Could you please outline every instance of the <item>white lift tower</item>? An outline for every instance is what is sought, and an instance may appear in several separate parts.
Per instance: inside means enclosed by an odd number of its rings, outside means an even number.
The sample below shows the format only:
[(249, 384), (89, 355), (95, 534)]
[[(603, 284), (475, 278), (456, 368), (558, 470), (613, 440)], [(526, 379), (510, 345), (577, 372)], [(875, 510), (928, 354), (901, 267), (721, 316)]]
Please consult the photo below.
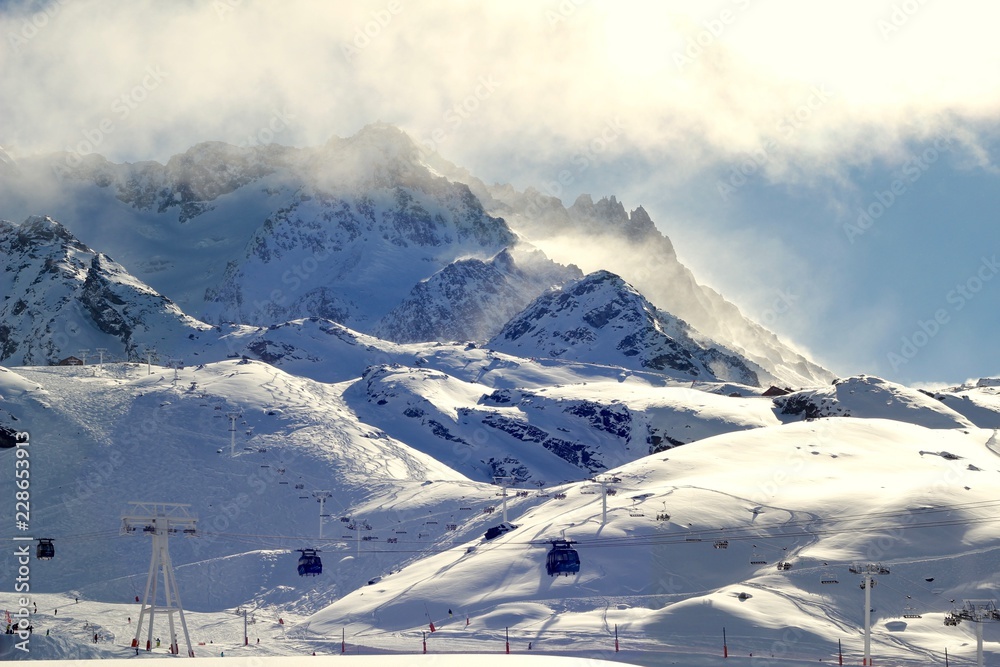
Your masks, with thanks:
[(878, 563), (856, 564), (849, 566), (850, 573), (862, 575), (863, 579), (860, 587), (865, 590), (865, 609), (864, 613), (865, 625), (864, 659), (863, 665), (871, 667), (871, 590), (877, 584), (874, 575), (890, 575), (890, 569)]
[[(191, 514), (189, 504), (131, 502), (129, 510), (122, 516), (121, 533), (125, 535), (143, 534), (152, 536), (153, 541), (150, 568), (132, 647), (138, 648), (145, 617), (148, 611), (149, 623), (145, 647), (148, 652), (152, 649), (154, 619), (156, 612), (165, 612), (168, 617), (170, 645), (170, 654), (179, 655), (178, 639), (175, 629), (174, 614), (178, 614), (189, 657), (194, 657), (193, 651), (168, 550), (168, 539), (170, 535), (179, 533), (190, 537), (197, 536), (197, 518)], [(162, 571), (164, 604), (157, 604), (159, 576)]]
[(983, 623), (987, 622), (1000, 621), (1000, 611), (995, 600), (991, 599), (965, 599), (963, 608), (952, 611), (944, 620), (945, 625), (957, 626), (963, 620), (974, 622), (976, 626), (977, 652), (977, 667), (984, 667), (983, 638)]

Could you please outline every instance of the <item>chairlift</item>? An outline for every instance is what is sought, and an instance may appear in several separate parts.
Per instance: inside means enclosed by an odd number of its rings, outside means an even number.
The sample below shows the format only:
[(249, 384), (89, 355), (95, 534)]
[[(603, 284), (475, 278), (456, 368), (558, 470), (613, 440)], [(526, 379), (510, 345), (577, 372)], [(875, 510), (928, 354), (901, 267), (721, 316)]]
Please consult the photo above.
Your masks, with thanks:
[(821, 579), (821, 584), (839, 584), (839, 581), (835, 574), (831, 572), (826, 572), (828, 573), (824, 573)]
[(55, 552), (52, 538), (39, 538), (36, 548), (36, 558), (39, 560), (50, 560), (54, 558)]
[(586, 495), (596, 495), (597, 492), (595, 488), (591, 487), (585, 487), (581, 489), (580, 493)]
[(918, 619), (923, 617), (916, 609), (911, 606), (905, 606), (902, 615), (904, 619)]
[(777, 569), (780, 571), (786, 571), (792, 569), (792, 563), (787, 561), (779, 561), (777, 564)]
[(728, 549), (729, 544), (728, 540), (718, 540), (713, 543), (713, 548), (718, 549)]
[(580, 560), (578, 552), (571, 547), (577, 542), (565, 540), (555, 539), (551, 541), (552, 547), (547, 556), (546, 569), (549, 576), (568, 575), (578, 573), (580, 569)]
[(752, 545), (754, 546), (754, 550), (752, 553), (750, 561), (749, 561), (751, 565), (763, 565), (767, 564), (766, 559), (756, 549), (756, 545)]
[(322, 573), (322, 563), (320, 557), (316, 554), (319, 550), (312, 548), (306, 548), (297, 550), (302, 554), (299, 559), (297, 568), (299, 576), (316, 576)]
[(553, 498), (559, 500), (563, 500), (567, 497), (565, 493), (557, 493), (553, 495)]

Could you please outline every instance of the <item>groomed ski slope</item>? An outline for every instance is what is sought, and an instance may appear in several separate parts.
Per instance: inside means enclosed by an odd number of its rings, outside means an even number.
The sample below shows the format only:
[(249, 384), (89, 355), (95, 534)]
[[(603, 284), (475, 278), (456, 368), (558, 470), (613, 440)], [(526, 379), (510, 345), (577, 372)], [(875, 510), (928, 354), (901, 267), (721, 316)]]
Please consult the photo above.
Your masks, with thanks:
[[(587, 481), (511, 490), (507, 510), (517, 529), (485, 544), (484, 530), (500, 522), (499, 488), (463, 475), (463, 448), (421, 452), (419, 428), (397, 433), (362, 420), (348, 396), (359, 380), (327, 383), (296, 377), (265, 363), (233, 360), (176, 370), (134, 365), (10, 369), (0, 374), (2, 404), (32, 436), (32, 532), (56, 539), (56, 559), (32, 562), (32, 586), (41, 606), (35, 628), (60, 628), (59, 658), (90, 650), (82, 623), (101, 623), (114, 637), (105, 655), (124, 657), (149, 561), (149, 540), (119, 535), (120, 517), (131, 501), (189, 502), (200, 519), (200, 538), (172, 540), (171, 553), (195, 640), (238, 647), (243, 625), (232, 611), (240, 605), (253, 611), (266, 654), (339, 653), (341, 634), (360, 651), (417, 652), (426, 631), (429, 652), (500, 651), (507, 631), (514, 651), (611, 657), (616, 624), (625, 660), (639, 664), (716, 664), (725, 627), (732, 660), (774, 654), (810, 663), (832, 659), (841, 640), (849, 664), (860, 662), (863, 593), (848, 568), (852, 562), (881, 562), (892, 570), (873, 589), (874, 653), (882, 664), (942, 664), (946, 647), (955, 665), (974, 656), (973, 626), (944, 627), (944, 615), (967, 598), (994, 598), (1000, 541), (995, 492), (1000, 458), (990, 447), (992, 428), (930, 428), (904, 421), (922, 419), (926, 408), (882, 392), (842, 397), (885, 407), (894, 419), (833, 417), (782, 424), (768, 400), (730, 386), (662, 386), (642, 376), (615, 377), (601, 366), (553, 365), (548, 388), (543, 364), (454, 346), (414, 346), (421, 367), (396, 369), (409, 398), (428, 401), (444, 416), (472, 406), (474, 382), (484, 393), (508, 385), (522, 413), (553, 429), (573, 425), (560, 407), (612, 395), (651, 423), (685, 419), (694, 428), (719, 428), (703, 439), (618, 466), (605, 476), (618, 476), (603, 527), (599, 486)], [(574, 539), (583, 564), (578, 576), (551, 578), (544, 571), (547, 539)], [(295, 548), (321, 547), (325, 568), (319, 578), (298, 577)], [(331, 490), (321, 540), (315, 489)], [(987, 657), (996, 657), (997, 627), (985, 627)], [(15, 602), (9, 580), (0, 599), (8, 609)], [(63, 608), (78, 594), (82, 613)], [(238, 414), (236, 433), (229, 432), (229, 413)], [(792, 563), (790, 570), (776, 570), (779, 559)]]

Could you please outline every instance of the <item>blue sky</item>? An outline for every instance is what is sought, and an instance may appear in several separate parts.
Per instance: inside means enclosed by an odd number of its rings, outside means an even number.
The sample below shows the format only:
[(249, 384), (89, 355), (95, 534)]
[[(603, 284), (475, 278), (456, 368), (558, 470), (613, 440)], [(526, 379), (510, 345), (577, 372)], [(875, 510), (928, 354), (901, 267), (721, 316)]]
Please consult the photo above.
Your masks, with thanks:
[[(866, 372), (909, 383), (958, 381), (1000, 372), (994, 340), (1000, 319), (1000, 283), (992, 259), (1000, 250), (997, 211), (997, 108), (1000, 104), (1000, 51), (993, 46), (1000, 7), (970, 0), (939, 3), (917, 0), (845, 0), (836, 4), (780, 0), (614, 2), (603, 0), (528, 0), (497, 3), (373, 1), (344, 3), (242, 1), (117, 3), (105, 0), (40, 0), (0, 3), (0, 144), (14, 156), (53, 150), (101, 153), (114, 160), (165, 159), (201, 140), (314, 145), (377, 120), (394, 123), (485, 180), (541, 187), (565, 169), (574, 169), (574, 181), (559, 194), (569, 204), (580, 192), (617, 196), (630, 209), (643, 204), (697, 277), (840, 375)], [(865, 227), (857, 224), (863, 210), (877, 213)]]

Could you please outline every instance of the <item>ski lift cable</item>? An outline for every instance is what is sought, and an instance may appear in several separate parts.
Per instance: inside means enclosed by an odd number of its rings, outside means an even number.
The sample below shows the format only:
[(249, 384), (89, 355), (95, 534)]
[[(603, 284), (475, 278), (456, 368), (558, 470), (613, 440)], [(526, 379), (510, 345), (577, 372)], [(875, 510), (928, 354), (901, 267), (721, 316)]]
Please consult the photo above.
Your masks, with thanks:
[[(774, 540), (795, 537), (829, 535), (863, 532), (869, 533), (882, 531), (967, 525), (1000, 521), (1000, 517), (993, 516), (971, 518), (942, 519), (929, 522), (879, 526), (867, 529), (855, 526), (838, 528), (814, 528), (792, 532), (787, 531), (774, 535), (767, 535), (758, 528), (753, 532), (746, 532), (744, 527), (730, 529), (718, 528), (696, 531), (689, 531), (682, 535), (632, 535), (594, 540), (581, 540), (581, 544), (589, 544), (605, 546), (611, 546), (615, 544), (639, 541), (649, 544), (671, 543), (681, 541), (694, 534), (707, 534), (718, 535), (720, 531), (730, 531), (724, 533), (726, 539), (739, 541), (754, 540)], [(777, 524), (768, 528), (777, 529), (788, 528), (788, 524)], [(810, 525), (823, 525), (827, 522), (822, 520), (813, 520)]]
[[(774, 549), (779, 548), (769, 543), (779, 539), (786, 542), (792, 537), (811, 537), (860, 532), (858, 527), (847, 527), (815, 528), (816, 525), (837, 524), (845, 521), (844, 516), (828, 520), (814, 520), (773, 525), (774, 529), (786, 528), (798, 524), (814, 526), (808, 530), (770, 535), (761, 533), (759, 526), (752, 534), (746, 526), (703, 529), (676, 535), (630, 535), (614, 538), (585, 539), (575, 540), (581, 548), (601, 548), (625, 546), (649, 546), (690, 543), (688, 539), (693, 534), (716, 536), (722, 534), (730, 541), (753, 541)], [(282, 541), (295, 544), (306, 542), (315, 543), (315, 539), (308, 536), (213, 532), (199, 533), (216, 539), (227, 539), (257, 546), (266, 541)], [(875, 528), (864, 532), (876, 532), (882, 530), (918, 529), (1000, 521), (1000, 517), (991, 516), (971, 518), (941, 519), (927, 522)], [(429, 554), (464, 550), (465, 546), (443, 545), (403, 540), (403, 548), (383, 549), (364, 549), (368, 553), (420, 553)], [(121, 536), (118, 530), (101, 530), (53, 538), (62, 541), (86, 541)], [(925, 509), (924, 514), (961, 509), (990, 507), (1000, 501), (981, 501)], [(548, 542), (530, 541), (519, 541), (515, 539), (492, 545), (491, 549), (518, 550), (526, 547), (550, 546)], [(876, 513), (871, 516), (896, 517), (911, 516), (914, 510)], [(345, 540), (323, 539), (322, 544), (339, 544)], [(407, 549), (405, 546), (422, 544), (421, 549)], [(927, 589), (923, 584), (917, 584), (919, 588)], [(274, 547), (288, 549), (287, 545)], [(862, 518), (869, 515), (856, 515)]]
[[(715, 528), (699, 531), (692, 531), (678, 536), (630, 535), (613, 538), (589, 539), (577, 540), (582, 546), (593, 547), (632, 546), (682, 543), (686, 542), (692, 533), (709, 533), (715, 535), (728, 529)], [(779, 548), (768, 543), (778, 539), (786, 540), (791, 537), (799, 537), (823, 535), (832, 535), (859, 531), (856, 527), (846, 528), (814, 529), (808, 531), (792, 532), (784, 532), (779, 535), (769, 535), (759, 532), (741, 535), (726, 532), (727, 539), (737, 541), (759, 540), (765, 547), (777, 550)], [(966, 519), (942, 520), (938, 521), (876, 528), (870, 531), (938, 527), (953, 525), (1000, 521), (1000, 517), (981, 517), (972, 520)], [(221, 538), (259, 540), (281, 540), (298, 541), (314, 539), (305, 536), (250, 534), (215, 532), (206, 532), (202, 535)], [(507, 540), (506, 545), (519, 546), (533, 543)], [(340, 540), (323, 540), (327, 542), (337, 542)], [(774, 528), (783, 527), (787, 524), (780, 524)], [(404, 543), (414, 543), (410, 539)], [(823, 522), (814, 520), (814, 524)]]
[(879, 584), (901, 596), (904, 601), (901, 608), (901, 615), (905, 614), (908, 609), (913, 611), (919, 614), (917, 607), (926, 608), (932, 607), (935, 605), (929, 604), (922, 600), (916, 600), (909, 594), (898, 589), (889, 582), (890, 578), (879, 578)]
[(927, 585), (927, 582), (923, 581), (916, 581), (908, 578), (894, 571), (893, 576), (895, 579), (904, 581), (917, 589), (921, 589), (925, 593), (931, 596), (940, 597), (940, 593), (934, 592), (933, 588)]
[[(678, 536), (625, 536), (616, 538), (588, 539), (577, 540), (581, 546), (592, 548), (623, 546), (644, 546), (688, 543), (689, 532)], [(779, 539), (786, 541), (791, 537), (814, 537), (820, 535), (834, 535), (849, 532), (858, 532), (857, 527), (836, 529), (814, 530), (799, 532), (785, 532), (779, 535), (768, 535), (758, 532), (754, 534), (740, 535), (727, 534), (727, 539), (737, 541), (759, 541), (768, 548), (779, 549), (768, 543)], [(300, 543), (304, 541), (315, 542), (314, 537), (294, 535), (277, 535), (213, 532), (203, 532), (202, 535), (220, 539), (227, 539), (253, 544), (259, 544), (266, 541), (282, 541)], [(970, 520), (950, 520), (911, 524), (893, 527), (893, 529), (938, 527), (950, 525), (969, 525)], [(92, 533), (69, 536), (60, 539), (78, 540), (103, 539), (117, 534), (116, 531), (101, 531)], [(498, 548), (518, 548), (526, 545), (542, 546), (531, 541), (527, 542), (509, 540), (504, 544), (493, 545)], [(973, 521), (980, 523), (1000, 521), (1000, 517), (982, 517)], [(433, 545), (428, 544), (419, 551), (434, 552)], [(342, 542), (344, 540), (324, 539), (323, 542), (329, 544)], [(403, 544), (426, 544), (404, 539)], [(717, 534), (720, 529), (710, 529), (711, 534)], [(886, 526), (875, 530), (886, 530)]]

